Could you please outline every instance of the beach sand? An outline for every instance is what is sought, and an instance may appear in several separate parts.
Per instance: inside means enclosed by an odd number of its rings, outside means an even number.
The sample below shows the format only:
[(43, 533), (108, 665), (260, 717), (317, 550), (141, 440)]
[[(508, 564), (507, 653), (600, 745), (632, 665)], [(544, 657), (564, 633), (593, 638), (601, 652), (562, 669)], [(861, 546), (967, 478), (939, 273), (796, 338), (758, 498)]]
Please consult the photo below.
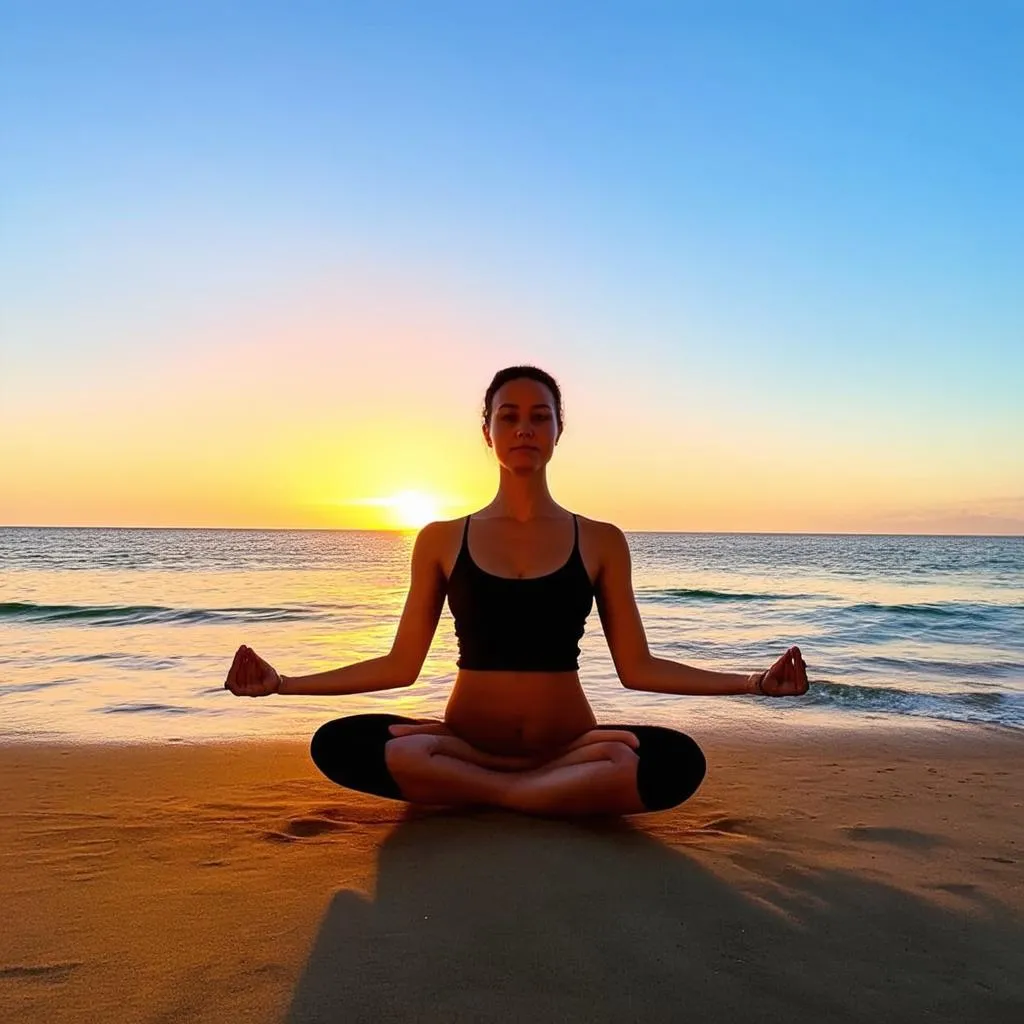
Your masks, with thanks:
[(476, 1021), (1022, 1021), (1024, 1013), (1024, 738), (1004, 730), (950, 726), (897, 731), (776, 731), (760, 737), (694, 733), (707, 751), (711, 772), (698, 794), (680, 809), (619, 821), (564, 824), (493, 812), (420, 811), (339, 790), (317, 774), (302, 744), (279, 742), (67, 746), (16, 742), (0, 748), (0, 917), (0, 1020), (21, 1022)]

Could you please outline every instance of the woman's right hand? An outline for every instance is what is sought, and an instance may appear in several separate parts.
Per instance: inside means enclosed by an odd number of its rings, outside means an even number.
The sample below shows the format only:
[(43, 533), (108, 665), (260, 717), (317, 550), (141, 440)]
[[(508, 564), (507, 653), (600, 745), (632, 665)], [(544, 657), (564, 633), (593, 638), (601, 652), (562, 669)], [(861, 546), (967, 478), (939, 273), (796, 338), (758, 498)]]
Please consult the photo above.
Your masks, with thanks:
[(237, 650), (224, 685), (233, 695), (257, 697), (279, 692), (282, 677), (270, 664), (256, 654), (252, 649), (242, 644)]
[(772, 697), (800, 696), (806, 693), (809, 686), (805, 664), (799, 647), (793, 646), (788, 649), (770, 668), (760, 675), (755, 692)]

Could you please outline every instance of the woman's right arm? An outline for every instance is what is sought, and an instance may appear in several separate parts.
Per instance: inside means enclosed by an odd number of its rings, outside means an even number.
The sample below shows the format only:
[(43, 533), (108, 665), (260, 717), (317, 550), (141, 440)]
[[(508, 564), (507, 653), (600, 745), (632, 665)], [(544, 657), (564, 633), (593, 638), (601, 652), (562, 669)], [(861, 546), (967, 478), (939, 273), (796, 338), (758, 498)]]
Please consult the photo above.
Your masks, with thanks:
[(303, 695), (339, 695), (377, 691), (411, 685), (418, 676), (435, 633), (445, 597), (446, 583), (439, 556), (444, 528), (443, 523), (431, 523), (417, 534), (412, 553), (410, 586), (394, 641), (388, 654), (341, 667), (303, 676), (282, 675), (247, 647), (239, 647), (224, 686), (236, 695), (259, 696), (275, 693)]

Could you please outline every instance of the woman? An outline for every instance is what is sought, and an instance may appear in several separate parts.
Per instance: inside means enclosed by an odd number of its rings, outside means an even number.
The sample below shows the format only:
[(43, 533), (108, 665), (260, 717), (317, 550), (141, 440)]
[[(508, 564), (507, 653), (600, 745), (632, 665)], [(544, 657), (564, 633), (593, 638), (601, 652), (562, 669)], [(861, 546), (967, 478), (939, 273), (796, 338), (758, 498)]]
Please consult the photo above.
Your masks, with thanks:
[(699, 669), (651, 656), (632, 590), (630, 556), (625, 536), (616, 526), (571, 514), (552, 499), (545, 472), (563, 430), (560, 387), (547, 373), (530, 365), (500, 370), (485, 393), (482, 431), (499, 464), (499, 490), (489, 506), (461, 520), (430, 523), (413, 544), (410, 588), (391, 651), (385, 656), (306, 676), (283, 676), (244, 644), (236, 653), (224, 686), (238, 696), (350, 694), (410, 686), (419, 675), (447, 595), (459, 643), (458, 675), (442, 722), (420, 722), (392, 715), (354, 715), (328, 722), (312, 738), (311, 757), (326, 776), (346, 787), (417, 803), (488, 805), (546, 815), (627, 814), (668, 808), (690, 797), (703, 779), (706, 763), (698, 745), (682, 732), (657, 726), (597, 724), (577, 674), (580, 637), (595, 599), (618, 676), (626, 688), (662, 693), (798, 695), (807, 692), (806, 668), (798, 648), (792, 647), (764, 672), (736, 674)]

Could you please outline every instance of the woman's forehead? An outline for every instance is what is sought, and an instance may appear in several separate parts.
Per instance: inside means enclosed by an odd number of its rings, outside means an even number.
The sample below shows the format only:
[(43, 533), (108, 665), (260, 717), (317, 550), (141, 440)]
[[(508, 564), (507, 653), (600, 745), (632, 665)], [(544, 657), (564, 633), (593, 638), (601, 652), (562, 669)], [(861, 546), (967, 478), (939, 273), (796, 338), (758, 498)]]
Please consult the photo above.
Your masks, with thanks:
[(553, 396), (549, 388), (543, 383), (527, 378), (517, 379), (507, 382), (499, 388), (495, 396), (497, 406), (507, 405), (553, 406)]

